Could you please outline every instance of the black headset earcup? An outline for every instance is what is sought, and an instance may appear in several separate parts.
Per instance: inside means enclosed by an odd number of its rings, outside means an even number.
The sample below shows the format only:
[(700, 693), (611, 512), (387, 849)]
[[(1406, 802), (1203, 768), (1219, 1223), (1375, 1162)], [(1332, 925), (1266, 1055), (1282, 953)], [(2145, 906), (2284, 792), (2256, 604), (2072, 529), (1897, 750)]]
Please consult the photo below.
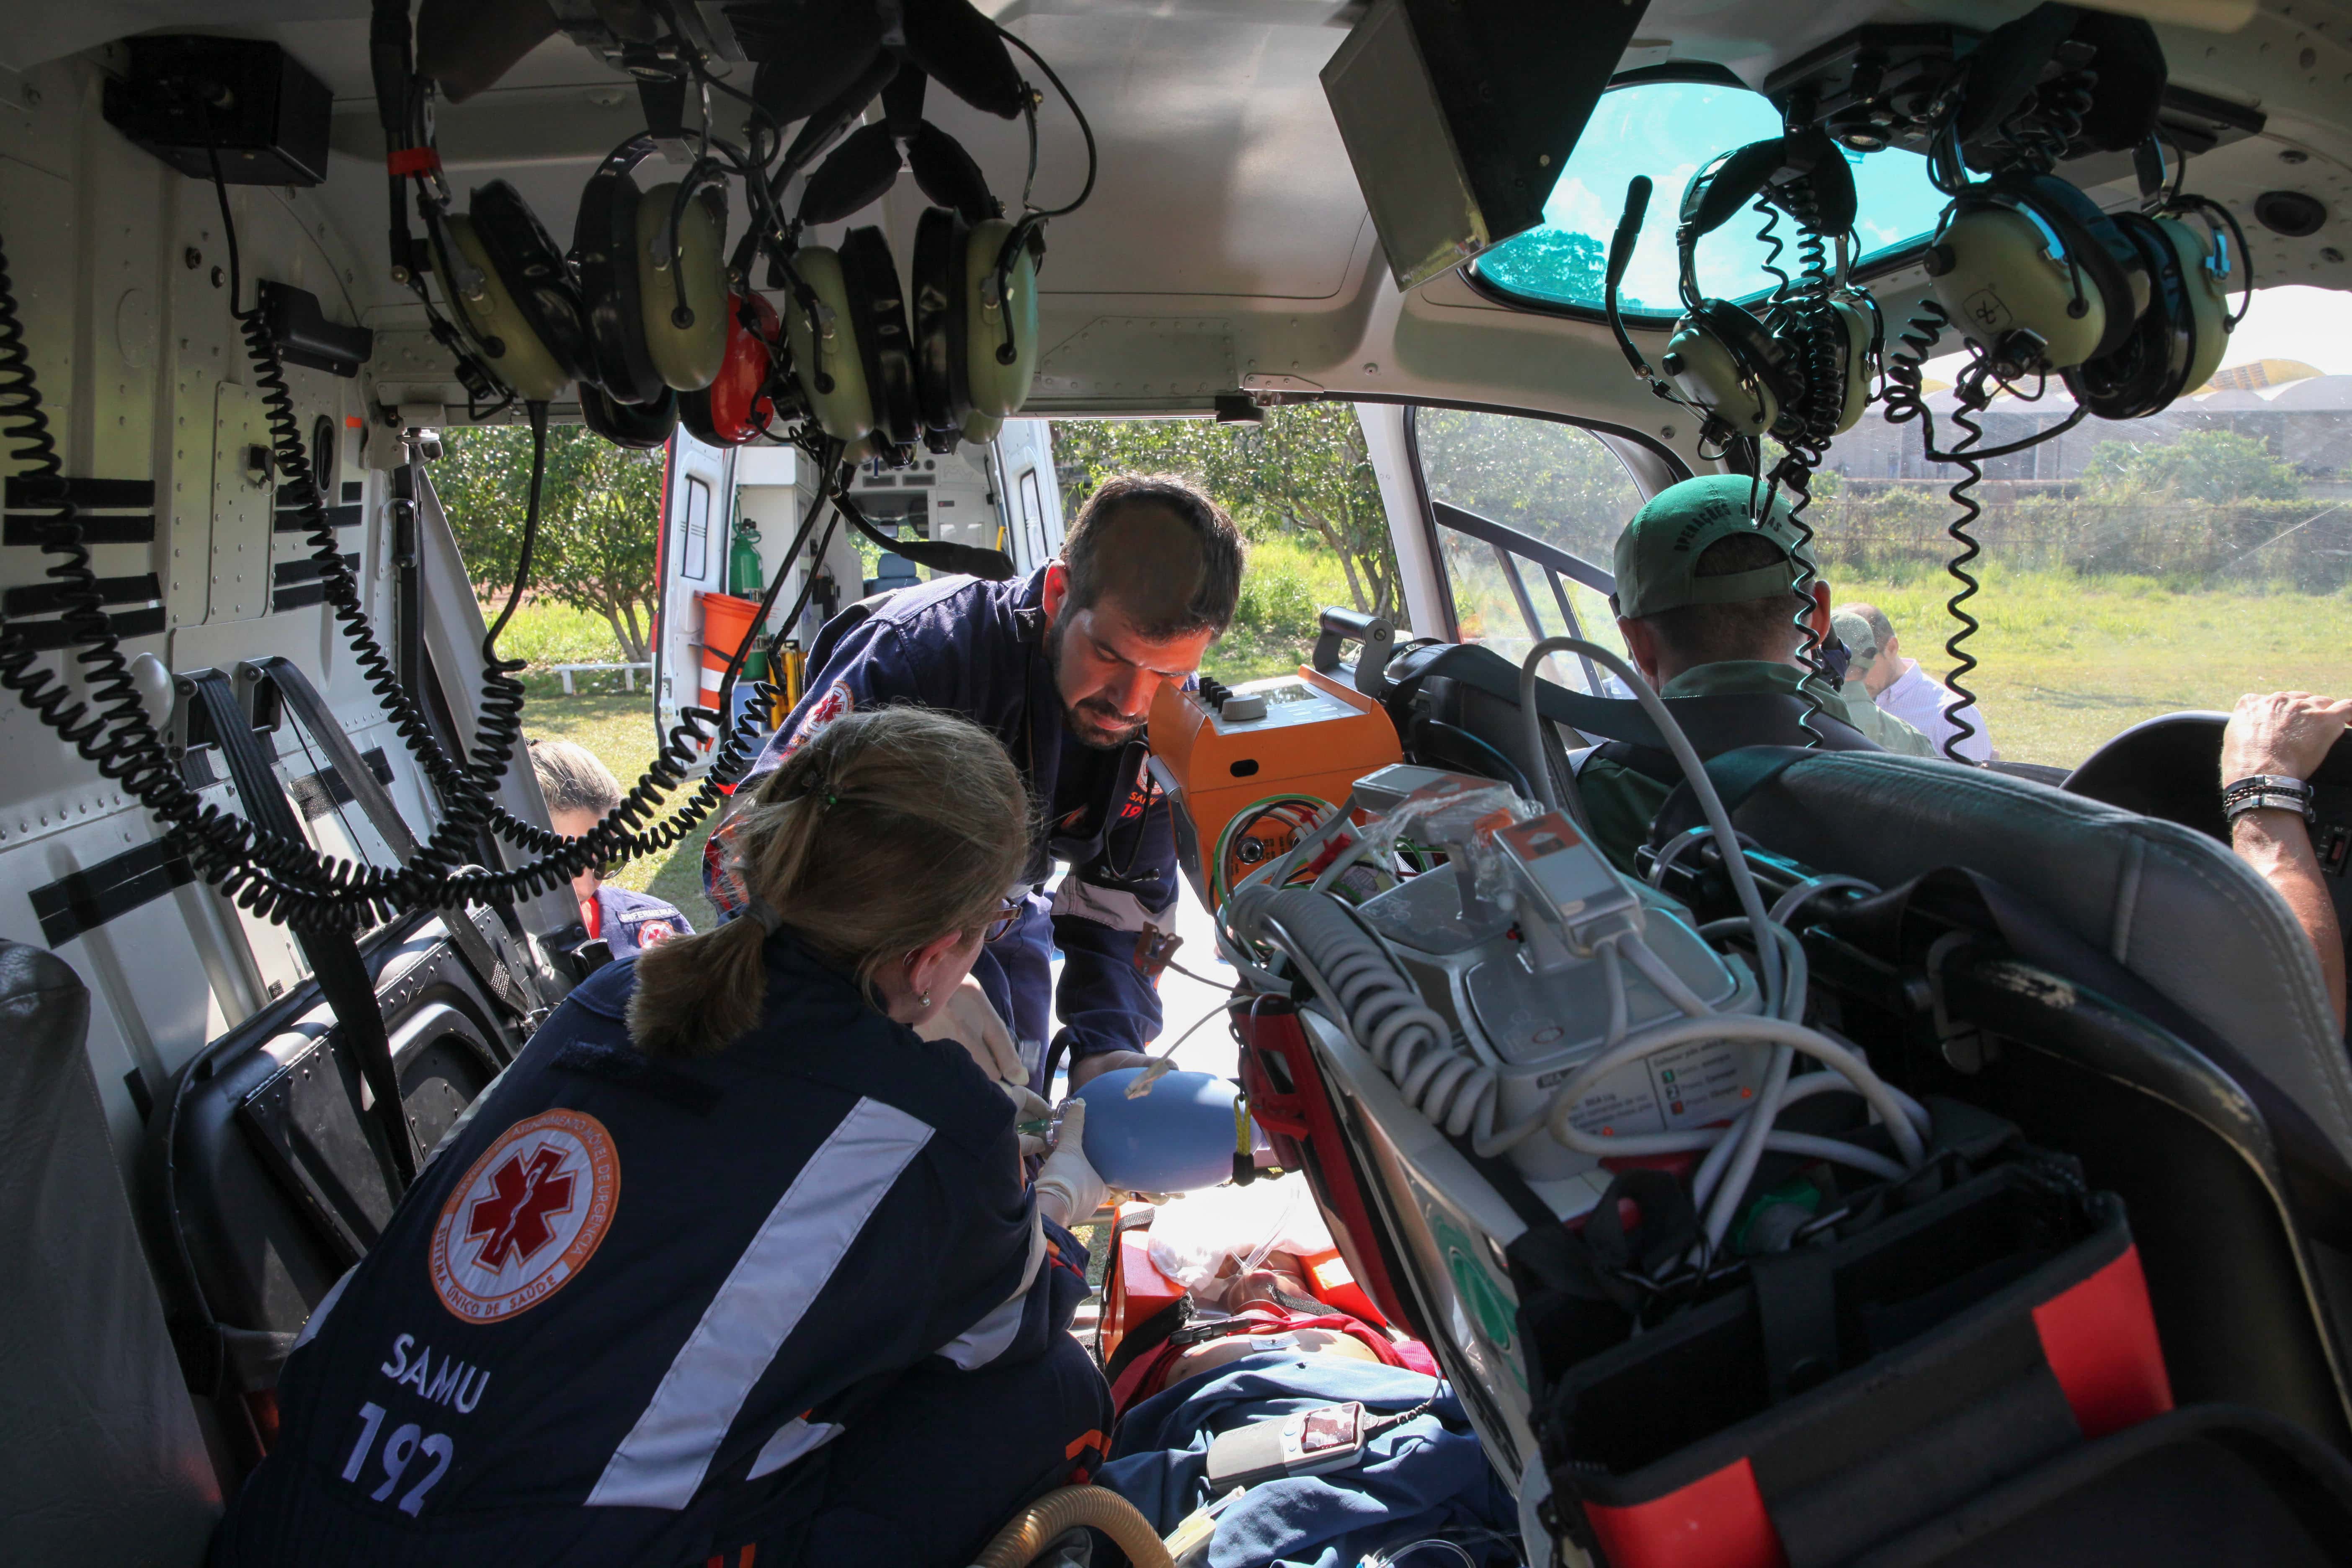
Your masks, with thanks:
[(588, 369), (589, 357), (579, 300), (562, 256), (521, 196), (509, 183), (499, 179), (470, 192), (468, 215), (477, 236), (516, 308), (567, 376), (577, 377)]
[(858, 349), (863, 359), (873, 405), (875, 429), (888, 445), (898, 448), (911, 446), (920, 434), (913, 351), (902, 287), (886, 238), (878, 227), (868, 226), (848, 230), (838, 250)]
[(2149, 302), (2119, 348), (2063, 373), (2070, 392), (2094, 416), (2112, 420), (2140, 418), (2161, 411), (2185, 388), (2196, 346), (2196, 323), (2183, 271), (2171, 238), (2157, 223), (2137, 213), (2125, 213), (2111, 219), (2137, 250), (2153, 285)]
[(929, 207), (919, 219), (913, 258), (911, 298), (917, 393), (927, 444), (940, 451), (951, 449), (970, 411), (969, 393), (964, 384), (965, 312), (965, 261), (969, 226), (950, 207)]
[(652, 449), (664, 445), (678, 424), (680, 410), (677, 395), (665, 387), (657, 399), (636, 405), (619, 404), (593, 384), (583, 381), (578, 384), (583, 421), (593, 432), (617, 446), (633, 449)]
[(678, 426), (698, 441), (707, 446), (718, 447), (736, 444), (722, 439), (716, 427), (710, 405), (709, 389), (676, 395)]
[(648, 353), (643, 331), (638, 252), (635, 242), (640, 194), (634, 178), (625, 170), (610, 167), (599, 171), (583, 189), (575, 230), (583, 310), (595, 375), (614, 402), (635, 405), (658, 402), (667, 390)]

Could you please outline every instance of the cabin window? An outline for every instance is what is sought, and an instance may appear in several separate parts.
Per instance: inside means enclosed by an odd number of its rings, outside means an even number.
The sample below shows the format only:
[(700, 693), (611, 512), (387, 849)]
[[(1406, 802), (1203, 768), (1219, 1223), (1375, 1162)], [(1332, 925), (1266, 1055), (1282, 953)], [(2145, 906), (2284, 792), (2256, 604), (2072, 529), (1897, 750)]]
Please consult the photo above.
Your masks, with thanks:
[[(1436, 528), (1436, 539), (1459, 639), (1486, 644), (1516, 663), (1540, 638), (1561, 635), (1583, 636), (1622, 652), (1607, 599), (1613, 582), (1609, 567), (1617, 533), (1645, 499), (1616, 455), (1592, 430), (1535, 417), (1424, 407), (1414, 411), (1412, 428)], [(1577, 689), (1619, 695), (1604, 674), (1583, 661), (1555, 659), (1546, 673)]]
[(1033, 566), (1045, 563), (1052, 554), (1045, 534), (1042, 499), (1036, 471), (1034, 468), (1024, 472), (1018, 480), (1024, 532)]
[[(1470, 268), (1479, 280), (1536, 306), (1596, 311), (1602, 309), (1604, 260), (1633, 176), (1648, 175), (1654, 186), (1641, 239), (1622, 289), (1627, 314), (1669, 320), (1681, 312), (1674, 230), (1684, 190), (1693, 176), (1719, 153), (1782, 133), (1780, 115), (1766, 97), (1743, 88), (1694, 81), (1648, 81), (1623, 86), (1604, 94), (1547, 202), (1543, 224), (1486, 252)], [(1908, 150), (1890, 149), (1865, 154), (1850, 152), (1859, 199), (1859, 270), (1916, 245), (1932, 230), (1946, 200), (1927, 181), (1924, 157)], [(1755, 237), (1762, 220), (1752, 215), (1735, 219), (1701, 239), (1696, 250), (1697, 279), (1709, 297), (1746, 299), (1769, 290), (1774, 247)], [(1778, 226), (1781, 268), (1795, 270), (1795, 226), (1783, 216)]]
[(709, 543), (711, 493), (708, 484), (699, 479), (689, 478), (686, 480), (682, 577), (689, 581), (704, 581), (709, 577)]

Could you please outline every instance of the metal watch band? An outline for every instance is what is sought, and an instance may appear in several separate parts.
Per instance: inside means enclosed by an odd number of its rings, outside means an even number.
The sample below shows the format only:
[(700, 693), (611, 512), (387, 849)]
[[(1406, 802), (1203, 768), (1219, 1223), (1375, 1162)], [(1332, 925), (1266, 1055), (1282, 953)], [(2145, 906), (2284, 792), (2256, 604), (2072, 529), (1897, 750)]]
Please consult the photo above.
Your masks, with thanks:
[(2308, 824), (2314, 820), (2315, 814), (2309, 795), (2295, 795), (2284, 792), (2259, 792), (2233, 798), (2225, 803), (2224, 813), (2226, 821), (2233, 823), (2239, 816), (2259, 810), (2276, 809), (2294, 813)]

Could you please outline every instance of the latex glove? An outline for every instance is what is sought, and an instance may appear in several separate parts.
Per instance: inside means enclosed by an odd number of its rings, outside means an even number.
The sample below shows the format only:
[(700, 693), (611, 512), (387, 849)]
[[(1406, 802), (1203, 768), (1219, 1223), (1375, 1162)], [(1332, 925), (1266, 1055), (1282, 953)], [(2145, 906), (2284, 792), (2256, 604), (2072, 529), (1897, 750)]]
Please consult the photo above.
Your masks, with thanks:
[(2352, 718), (2352, 700), (2325, 699), (2302, 690), (2242, 696), (2224, 731), (2221, 779), (2224, 784), (2242, 777), (2263, 774), (2307, 780), (2344, 733), (2347, 720)]
[(1073, 1098), (1065, 1103), (1057, 1146), (1043, 1163), (1034, 1185), (1039, 1209), (1045, 1217), (1066, 1228), (1090, 1218), (1108, 1194), (1107, 1185), (1085, 1156), (1083, 1144), (1086, 1102)]
[(978, 982), (966, 976), (934, 1018), (915, 1026), (917, 1035), (928, 1040), (951, 1040), (962, 1046), (986, 1076), (1003, 1083), (1026, 1085), (1030, 1076), (1013, 1035), (992, 1006)]
[[(1052, 1115), (1052, 1107), (1046, 1100), (1024, 1085), (1000, 1082), (999, 1087), (1011, 1100), (1014, 1108), (1016, 1124), (1048, 1121)], [(1021, 1154), (1024, 1159), (1045, 1153), (1050, 1146), (1047, 1138), (1040, 1133), (1020, 1131), (1018, 1134)]]

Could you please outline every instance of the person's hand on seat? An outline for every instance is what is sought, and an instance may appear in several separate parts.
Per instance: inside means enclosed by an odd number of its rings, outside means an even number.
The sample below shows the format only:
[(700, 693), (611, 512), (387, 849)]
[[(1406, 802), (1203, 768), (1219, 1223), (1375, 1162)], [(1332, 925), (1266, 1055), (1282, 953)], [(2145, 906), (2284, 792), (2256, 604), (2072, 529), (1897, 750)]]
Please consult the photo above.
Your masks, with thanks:
[(1013, 1037), (977, 981), (967, 975), (935, 1018), (914, 1027), (921, 1037), (936, 1041), (952, 1040), (963, 1047), (986, 1076), (1003, 1083), (1026, 1085), (1029, 1074)]
[(1042, 1164), (1034, 1186), (1041, 1213), (1066, 1228), (1087, 1221), (1108, 1196), (1108, 1186), (1087, 1160), (1082, 1146), (1087, 1103), (1074, 1098), (1064, 1104), (1057, 1145)]
[[(2259, 794), (2242, 807), (2230, 807), (2230, 839), (2233, 852), (2280, 894), (2313, 946), (2339, 1033), (2347, 1017), (2347, 957), (2328, 882), (2320, 866), (2305, 813), (2310, 809), (2308, 794), (2290, 786), (2277, 786), (2274, 793)], [(2308, 783), (2352, 721), (2352, 700), (2331, 700), (2300, 690), (2242, 695), (2224, 729), (2220, 783), (2224, 787), (2255, 777), (2289, 778)], [(2297, 794), (2305, 795), (2302, 810), (2292, 807)]]
[(2328, 699), (2298, 690), (2242, 695), (2225, 730), (2221, 755), (2222, 784), (2255, 775), (2286, 776), (2308, 781), (2352, 721), (2352, 699)]

